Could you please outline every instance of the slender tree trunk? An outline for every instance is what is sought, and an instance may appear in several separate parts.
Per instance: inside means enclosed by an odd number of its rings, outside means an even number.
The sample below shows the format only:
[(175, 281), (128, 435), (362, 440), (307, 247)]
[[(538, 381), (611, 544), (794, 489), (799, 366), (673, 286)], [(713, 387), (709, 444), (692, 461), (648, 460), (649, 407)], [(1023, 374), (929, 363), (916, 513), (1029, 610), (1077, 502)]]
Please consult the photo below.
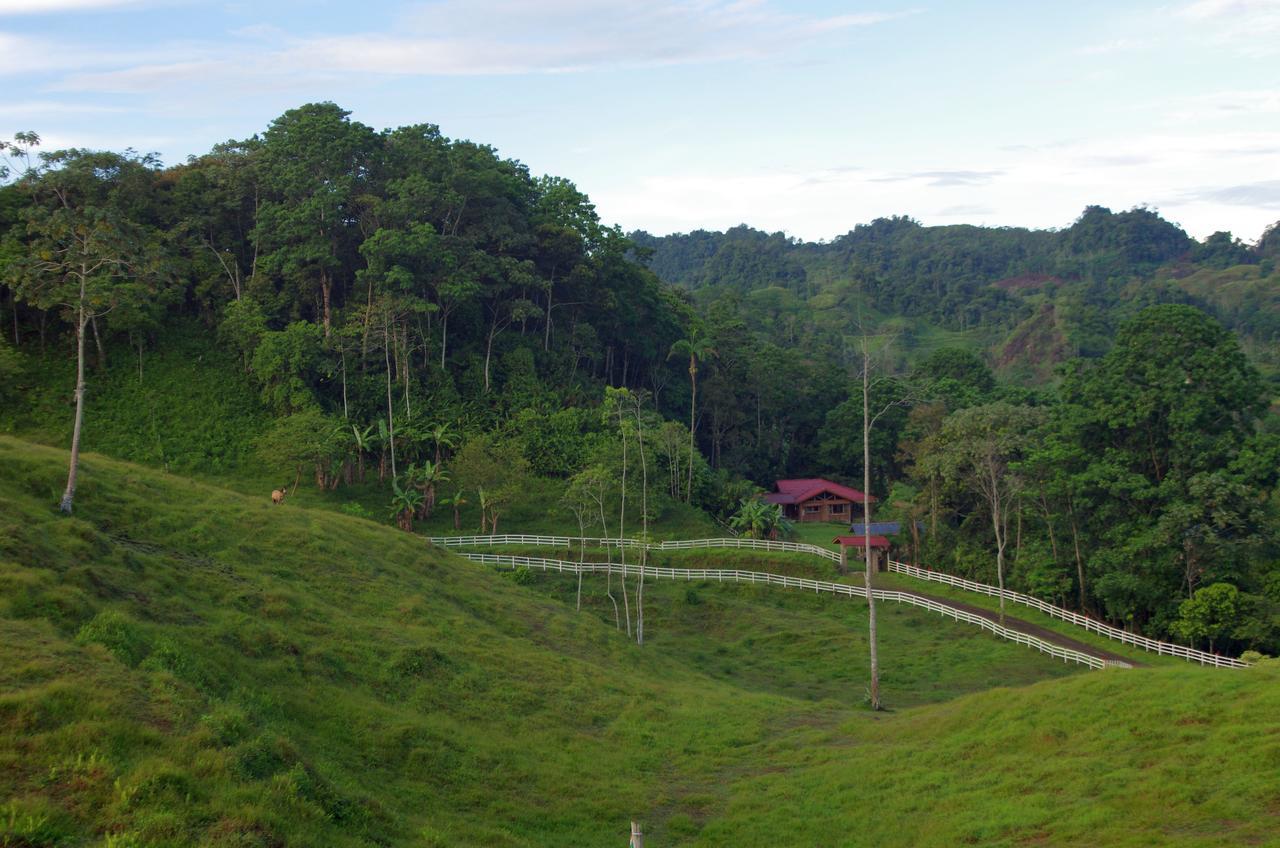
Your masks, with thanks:
[[(606, 571), (607, 582), (606, 589), (606, 594), (612, 604), (615, 615), (615, 629), (621, 629), (617, 602), (612, 593), (612, 549), (606, 543), (605, 548), (608, 567)], [(603, 537), (606, 541), (609, 536), (607, 528), (607, 519), (604, 504), (605, 499), (604, 484), (600, 483), (599, 498), (592, 497), (596, 501), (599, 512)]]
[(1046, 500), (1042, 495), (1041, 500), (1041, 505), (1044, 513), (1047, 531), (1051, 547), (1051, 552), (1054, 564), (1057, 565), (1059, 561), (1059, 553), (1056, 542), (1052, 517)]
[(691, 377), (691, 403), (690, 426), (690, 450), (688, 472), (688, 484), (686, 502), (691, 504), (692, 500), (693, 466), (693, 459), (695, 447), (695, 440), (694, 431), (696, 423), (696, 405), (697, 371), (696, 358), (691, 354), (689, 373)]
[(403, 368), (404, 394), (404, 401), (406, 412), (406, 419), (411, 421), (412, 417), (410, 402), (410, 381), (411, 359), (411, 352), (409, 348), (408, 329), (407, 322), (404, 328), (404, 345)]
[(583, 581), (583, 573), (581, 567), (585, 561), (585, 531), (581, 506), (576, 506), (575, 510), (578, 521), (580, 534), (579, 537), (580, 545), (579, 566), (577, 585), (577, 590), (576, 611), (580, 612), (581, 608), (582, 585)]
[(619, 531), (619, 546), (621, 563), (623, 567), (622, 578), (622, 589), (624, 616), (626, 620), (626, 630), (628, 637), (632, 636), (632, 631), (626, 582), (626, 546), (623, 540), (625, 536), (626, 477), (627, 473), (627, 442), (623, 417), (620, 410), (619, 421), (622, 438), (622, 464), (620, 510)]
[(323, 321), (324, 337), (326, 341), (330, 338), (331, 318), (331, 293), (332, 283), (327, 271), (321, 271), (321, 286), (323, 309)]
[(554, 285), (554, 279), (553, 279), (547, 293), (547, 308), (544, 332), (544, 351), (549, 351), (552, 320), (553, 289)]
[(873, 560), (869, 534), (872, 515), (870, 459), (869, 439), (871, 428), (871, 421), (869, 409), (870, 373), (870, 360), (865, 336), (862, 349), (863, 355), (863, 418), (864, 536), (865, 591), (869, 614), (870, 689), (870, 706), (873, 711), (880, 710), (877, 614), (873, 589)]
[(448, 331), (448, 310), (444, 310), (442, 318), (442, 341), (441, 348), (440, 367), (442, 371), (446, 368), (447, 343)]
[(1077, 568), (1078, 584), (1079, 606), (1082, 613), (1087, 611), (1086, 600), (1085, 574), (1082, 555), (1080, 549), (1078, 528), (1072, 500), (1068, 497), (1068, 512), (1072, 535), (1075, 561)]
[(349, 419), (348, 399), (345, 357), (345, 347), (340, 351), (341, 359), (342, 389), (344, 419)]
[(1007, 542), (1007, 531), (1002, 526), (1005, 520), (1003, 506), (998, 498), (992, 503), (992, 518), (997, 547), (997, 570), (998, 586), (1000, 593), (999, 616), (1001, 626), (1005, 620), (1004, 575), (1004, 553)]
[(97, 355), (97, 366), (99, 371), (104, 371), (107, 366), (107, 357), (103, 342), (97, 328), (96, 320), (96, 316), (90, 316), (90, 326), (94, 339)]
[(395, 455), (392, 386), (392, 378), (390, 356), (391, 337), (389, 331), (389, 323), (384, 319), (384, 359), (386, 367), (386, 386), (388, 425), (388, 442), (390, 454), (391, 468), (393, 478), (397, 476)]
[(77, 323), (77, 380), (75, 392), (75, 410), (68, 477), (66, 487), (60, 503), (60, 510), (67, 515), (72, 513), (77, 480), (85, 395), (85, 339), (87, 320), (86, 293), (87, 274), (82, 273), (80, 280), (80, 302)]
[(636, 413), (638, 436), (638, 443), (642, 467), (642, 536), (641, 563), (637, 595), (637, 644), (642, 646), (644, 641), (644, 616), (643, 601), (644, 579), (644, 568), (647, 564), (648, 542), (647, 478), (647, 462), (643, 434), (643, 424), (641, 414), (639, 397), (636, 401)]
[(487, 393), (490, 389), (490, 367), (492, 348), (495, 335), (495, 325), (491, 325), (490, 331), (487, 338), (486, 353), (483, 372), (484, 384), (484, 391)]

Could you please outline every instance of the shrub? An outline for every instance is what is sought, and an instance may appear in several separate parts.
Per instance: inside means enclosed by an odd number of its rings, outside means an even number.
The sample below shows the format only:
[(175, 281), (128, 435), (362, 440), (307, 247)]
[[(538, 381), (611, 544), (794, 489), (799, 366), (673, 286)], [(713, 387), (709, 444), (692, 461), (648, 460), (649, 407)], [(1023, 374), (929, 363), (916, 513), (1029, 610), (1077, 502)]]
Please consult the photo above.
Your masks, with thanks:
[(149, 653), (147, 642), (135, 623), (122, 613), (112, 610), (107, 610), (99, 613), (82, 627), (76, 637), (77, 643), (83, 645), (95, 643), (103, 646), (122, 662), (131, 667), (136, 667)]

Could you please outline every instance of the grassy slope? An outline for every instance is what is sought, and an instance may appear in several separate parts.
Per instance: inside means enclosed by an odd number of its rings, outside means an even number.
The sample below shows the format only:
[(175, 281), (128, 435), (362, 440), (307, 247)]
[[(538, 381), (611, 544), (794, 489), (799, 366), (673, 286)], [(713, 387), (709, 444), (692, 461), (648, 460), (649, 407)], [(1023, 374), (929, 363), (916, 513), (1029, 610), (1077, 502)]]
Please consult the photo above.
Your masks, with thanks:
[[(1184, 843), (1222, 824), (1255, 834), (1276, 808), (1276, 730), (1251, 711), (1275, 708), (1276, 675), (1267, 669), (1236, 674), (1188, 669), (1074, 675), (1066, 680), (954, 699), (1002, 681), (1029, 682), (1071, 671), (1029, 652), (923, 614), (897, 611), (885, 615), (886, 688), (893, 704), (944, 702), (873, 717), (856, 709), (864, 664), (859, 606), (762, 589), (652, 584), (647, 590), (649, 645), (637, 650), (613, 629), (598, 587), (588, 587), (585, 615), (567, 606), (573, 583), (561, 578), (524, 586), (424, 547), (420, 540), (359, 519), (264, 502), (124, 463), (89, 456), (76, 518), (53, 515), (64, 455), (58, 451), (0, 437), (0, 805), (0, 842), (121, 845), (592, 844), (618, 840), (632, 815), (648, 821), (651, 844), (826, 844), (846, 842), (851, 828), (870, 828), (865, 799), (902, 811), (907, 790), (926, 786), (948, 816), (882, 830), (884, 844), (950, 840), (983, 824), (985, 834), (1117, 832), (1127, 819), (1123, 801), (1166, 795)], [(1129, 769), (1140, 789), (1096, 808), (1084, 804), (1109, 767)], [(1036, 756), (1053, 747), (1075, 751), (1082, 779), (1057, 772)], [(1030, 784), (1035, 805), (1012, 809), (1007, 793)], [(1256, 764), (1226, 781), (1210, 765)], [(1182, 768), (1190, 777), (1172, 793), (1166, 783)]]
[(728, 812), (701, 833), (697, 845), (870, 844), (929, 846), (979, 845), (1178, 846), (1280, 845), (1280, 666), (1241, 672), (1209, 672), (1194, 668), (1105, 672), (1014, 690), (1000, 689), (874, 723), (849, 724), (836, 732), (812, 731), (809, 747), (770, 752), (773, 770), (734, 782)]

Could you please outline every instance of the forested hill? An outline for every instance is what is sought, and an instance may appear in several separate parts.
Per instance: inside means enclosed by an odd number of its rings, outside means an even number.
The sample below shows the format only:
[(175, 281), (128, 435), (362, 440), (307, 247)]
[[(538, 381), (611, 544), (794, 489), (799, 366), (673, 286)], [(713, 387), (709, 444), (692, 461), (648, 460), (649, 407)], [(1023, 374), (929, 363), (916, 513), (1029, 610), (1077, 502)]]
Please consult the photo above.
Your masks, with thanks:
[[(0, 429), (33, 441), (84, 449), (304, 501), (432, 532), (507, 529), (600, 535), (646, 533), (650, 520), (703, 536), (716, 520), (763, 535), (771, 514), (754, 495), (781, 477), (824, 477), (870, 489), (887, 517), (928, 531), (910, 543), (920, 561), (1074, 606), (1145, 633), (1236, 649), (1280, 649), (1280, 418), (1260, 364), (1276, 372), (1279, 230), (1249, 247), (1222, 233), (1200, 244), (1151, 211), (1091, 208), (1063, 232), (923, 226), (904, 218), (878, 220), (828, 244), (806, 244), (746, 229), (655, 239), (601, 223), (590, 199), (565, 177), (541, 176), (484, 144), (448, 138), (430, 123), (376, 131), (329, 102), (288, 110), (258, 134), (170, 167), (130, 151), (45, 150), (24, 134), (0, 148), (0, 366)], [(60, 504), (75, 509), (71, 473)], [(866, 409), (878, 409), (868, 438), (862, 428)], [(991, 498), (993, 473), (1006, 488)]]
[(1275, 265), (1280, 252), (1280, 226), (1273, 226), (1256, 245), (1248, 245), (1224, 231), (1199, 242), (1148, 208), (1117, 212), (1092, 205), (1070, 226), (1057, 231), (958, 225), (926, 227), (907, 217), (882, 218), (856, 228), (830, 242), (810, 243), (740, 225), (723, 232), (700, 231), (657, 237), (641, 231), (630, 234), (647, 266), (665, 281), (688, 289), (704, 304), (726, 296), (791, 315), (814, 326), (841, 326), (841, 317), (830, 310), (855, 301), (878, 316), (901, 318), (909, 339), (929, 347), (929, 331), (968, 334), (965, 345), (989, 354), (994, 363), (1033, 380), (1048, 376), (1056, 362), (1074, 355), (1090, 357), (1106, 352), (1118, 324), (1146, 305), (1174, 302), (1199, 306), (1239, 333), (1252, 354), (1265, 366), (1279, 365), (1269, 350), (1280, 337), (1280, 276)]

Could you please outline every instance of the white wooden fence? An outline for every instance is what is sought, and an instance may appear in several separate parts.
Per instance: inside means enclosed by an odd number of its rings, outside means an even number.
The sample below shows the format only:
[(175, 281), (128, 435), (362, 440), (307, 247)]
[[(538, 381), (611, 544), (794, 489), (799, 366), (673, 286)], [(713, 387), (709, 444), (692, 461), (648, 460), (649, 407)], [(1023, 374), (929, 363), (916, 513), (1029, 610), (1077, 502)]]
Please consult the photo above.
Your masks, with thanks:
[(558, 547), (567, 549), (578, 547), (648, 549), (654, 551), (718, 548), (734, 548), (812, 554), (838, 563), (841, 557), (837, 552), (810, 544), (739, 538), (721, 538), (651, 542), (647, 544), (637, 539), (526, 535), (506, 535), (432, 537), (430, 541), (434, 545), (445, 547), (490, 547), (504, 545), (522, 545), (538, 547)]
[[(731, 582), (778, 586), (865, 599), (865, 588), (852, 585), (763, 572), (717, 569), (682, 569), (629, 564), (588, 562), (580, 563), (561, 560), (498, 554), (462, 552), (460, 556), (477, 563), (531, 568), (576, 574), (612, 573), (624, 576), (640, 576), (673, 580)], [(1038, 650), (1053, 657), (1095, 668), (1112, 667), (1131, 668), (1129, 664), (1121, 661), (1107, 660), (1057, 645), (1022, 632), (1005, 627), (982, 616), (906, 592), (873, 588), (872, 593), (877, 599), (913, 605), (953, 619), (978, 626), (1000, 637)]]
[(935, 582), (994, 597), (1003, 596), (1005, 600), (1024, 605), (1102, 636), (1149, 651), (1217, 667), (1244, 668), (1250, 665), (1243, 661), (1134, 634), (1072, 611), (1050, 604), (1035, 597), (946, 574), (898, 562), (890, 561), (889, 570), (919, 579)]
[[(1250, 665), (1241, 660), (1141, 636), (1030, 596), (939, 572), (891, 561), (888, 570), (920, 579), (940, 583), (994, 597), (998, 597), (1036, 609), (1050, 616), (1108, 638), (1152, 652), (1220, 668), (1244, 668)], [(447, 547), (474, 547), (506, 545), (571, 548), (581, 546), (601, 548), (645, 548), (641, 540), (528, 535), (431, 537), (432, 544)], [(647, 546), (650, 551), (716, 548), (739, 548), (813, 554), (834, 562), (840, 562), (840, 555), (834, 551), (809, 544), (737, 538), (710, 539), (652, 542)]]

